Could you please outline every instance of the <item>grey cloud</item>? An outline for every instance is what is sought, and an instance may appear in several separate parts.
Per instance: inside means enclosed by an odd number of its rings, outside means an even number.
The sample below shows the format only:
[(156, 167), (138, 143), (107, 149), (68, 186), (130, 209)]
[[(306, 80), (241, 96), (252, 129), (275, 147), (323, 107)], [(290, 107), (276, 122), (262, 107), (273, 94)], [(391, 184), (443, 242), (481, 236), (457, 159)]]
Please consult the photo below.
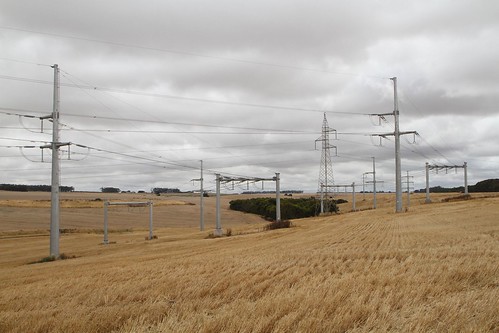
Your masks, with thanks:
[[(320, 134), (323, 110), (351, 113), (385, 113), (393, 111), (393, 87), (388, 77), (399, 76), (401, 129), (419, 131), (424, 139), (415, 146), (404, 140), (403, 167), (420, 171), (426, 160), (446, 162), (440, 154), (457, 163), (466, 158), (475, 166), (473, 180), (492, 175), (496, 161), (497, 141), (494, 129), (497, 125), (497, 60), (499, 53), (495, 41), (499, 27), (497, 20), (498, 5), (488, 1), (442, 1), (431, 3), (391, 1), (310, 2), (244, 1), (150, 1), (142, 3), (123, 1), (50, 2), (2, 1), (0, 16), (4, 26), (61, 35), (57, 36), (17, 30), (0, 29), (0, 58), (47, 64), (58, 63), (63, 71), (62, 82), (89, 85), (117, 90), (112, 92), (63, 86), (61, 90), (61, 120), (74, 128), (88, 130), (113, 130), (109, 132), (62, 130), (62, 139), (141, 157), (172, 161), (192, 169), (94, 151), (82, 162), (63, 162), (63, 180), (84, 189), (98, 189), (107, 178), (114, 186), (161, 186), (163, 181), (189, 190), (193, 187), (187, 180), (197, 177), (199, 160), (204, 158), (208, 169), (241, 174), (282, 172), (283, 187), (316, 190), (321, 151), (313, 151), (314, 141)], [(369, 136), (340, 136), (337, 142), (340, 157), (333, 157), (335, 178), (339, 181), (359, 181), (362, 173), (371, 169), (370, 156), (377, 156), (380, 174), (386, 178), (385, 190), (393, 187), (393, 141), (384, 141), (384, 147), (375, 147)], [(1, 107), (51, 111), (52, 86), (0, 79), (4, 98)], [(374, 126), (369, 116), (332, 113), (327, 113), (330, 126), (341, 132), (373, 133), (393, 131), (393, 118), (383, 127)], [(53, 75), (49, 67), (0, 60), (0, 74), (50, 81)], [(31, 180), (47, 183), (48, 175), (35, 177), (9, 172), (9, 177), (19, 182)], [(72, 117), (67, 114), (146, 120), (141, 122)], [(26, 138), (38, 138), (43, 136), (18, 131), (10, 132), (2, 130), (1, 134)], [(279, 135), (270, 133), (272, 129), (304, 131), (312, 133)], [(0, 114), (2, 124), (15, 126), (18, 120)], [(264, 105), (313, 109), (320, 112), (271, 108)], [(124, 93), (127, 89), (166, 96), (160, 97)], [(216, 100), (263, 106), (211, 103), (201, 100)], [(80, 172), (86, 168), (94, 171), (95, 178)], [(241, 128), (267, 129), (254, 134)], [(34, 169), (38, 167), (23, 161), (23, 168)], [(1, 147), (0, 153), (14, 153)]]

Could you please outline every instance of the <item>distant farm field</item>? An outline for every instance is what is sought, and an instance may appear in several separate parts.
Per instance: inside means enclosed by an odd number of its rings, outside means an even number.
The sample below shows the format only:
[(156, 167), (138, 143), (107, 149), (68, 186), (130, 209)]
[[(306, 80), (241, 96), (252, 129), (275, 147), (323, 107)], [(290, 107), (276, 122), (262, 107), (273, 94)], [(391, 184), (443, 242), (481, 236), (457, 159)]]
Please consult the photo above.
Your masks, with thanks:
[[(61, 252), (73, 259), (31, 264), (49, 255), (50, 193), (0, 192), (0, 332), (368, 332), (372, 331), (429, 332), (499, 332), (499, 196), (490, 194), (473, 194), (470, 200), (462, 200), (458, 194), (432, 195), (433, 204), (424, 204), (424, 195), (412, 195), (409, 211), (394, 214), (393, 194), (379, 194), (377, 210), (368, 209), (372, 206), (372, 195), (357, 194), (357, 212), (352, 212), (351, 194), (341, 196), (351, 202), (340, 205), (340, 214), (292, 221), (294, 228), (262, 232), (265, 222), (257, 216), (228, 210), (228, 202), (237, 196), (222, 196), (222, 228), (232, 230), (232, 237), (208, 238), (215, 225), (215, 198), (205, 198), (205, 231), (199, 231), (199, 198), (195, 196), (159, 196), (138, 194), (63, 193), (61, 205)], [(110, 245), (103, 245), (103, 200), (122, 201), (154, 200), (154, 230), (159, 239), (147, 240), (148, 210), (138, 207), (112, 207), (109, 213)]]

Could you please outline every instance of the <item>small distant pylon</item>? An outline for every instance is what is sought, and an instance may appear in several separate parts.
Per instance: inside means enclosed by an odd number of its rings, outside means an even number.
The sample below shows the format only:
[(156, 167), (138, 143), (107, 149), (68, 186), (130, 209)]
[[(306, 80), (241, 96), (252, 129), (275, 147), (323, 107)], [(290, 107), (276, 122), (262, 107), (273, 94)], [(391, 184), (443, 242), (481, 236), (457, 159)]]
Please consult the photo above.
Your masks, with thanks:
[(337, 134), (336, 130), (329, 127), (328, 122), (326, 116), (325, 112), (322, 127), (322, 136), (315, 140), (317, 150), (317, 142), (321, 142), (322, 150), (320, 168), (318, 183), (318, 193), (322, 193), (324, 199), (323, 208), (323, 212), (330, 212), (332, 201), (328, 199), (333, 194), (331, 189), (334, 184), (334, 180), (331, 157), (331, 148), (336, 149), (338, 148), (330, 143), (330, 134), (334, 133), (335, 138), (337, 138)]

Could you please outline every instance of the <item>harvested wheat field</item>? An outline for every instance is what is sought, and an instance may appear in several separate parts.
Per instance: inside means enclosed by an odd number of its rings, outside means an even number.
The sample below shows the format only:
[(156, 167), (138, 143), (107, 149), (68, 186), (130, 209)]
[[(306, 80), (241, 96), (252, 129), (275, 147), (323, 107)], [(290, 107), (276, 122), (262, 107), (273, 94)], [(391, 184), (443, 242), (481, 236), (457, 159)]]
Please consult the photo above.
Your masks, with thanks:
[[(445, 196), (433, 196), (434, 203), (423, 205), (424, 197), (415, 195), (411, 210), (398, 214), (393, 213), (393, 198), (389, 194), (380, 197), (380, 209), (367, 211), (368, 203), (359, 201), (361, 211), (348, 213), (349, 205), (342, 206), (342, 214), (293, 221), (293, 228), (262, 232), (263, 221), (256, 216), (223, 210), (222, 225), (232, 229), (232, 237), (206, 238), (214, 223), (214, 198), (207, 198), (207, 230), (201, 233), (197, 227), (198, 205), (178, 204), (155, 207), (158, 240), (144, 241), (146, 227), (139, 229), (132, 222), (116, 220), (132, 213), (147, 219), (146, 213), (114, 211), (115, 232), (110, 235), (115, 244), (101, 245), (102, 233), (95, 229), (101, 228), (102, 208), (62, 208), (61, 228), (75, 228), (74, 232), (62, 233), (60, 250), (73, 259), (27, 264), (48, 255), (47, 208), (35, 208), (34, 213), (44, 215), (35, 220), (26, 207), (1, 205), (2, 221), (0, 237), (0, 332), (358, 332), (381, 331), (422, 332), (499, 332), (499, 196), (473, 195), (471, 200), (441, 201)], [(194, 197), (157, 199), (198, 203)], [(22, 220), (22, 233), (14, 227)], [(224, 207), (230, 198), (224, 198)]]

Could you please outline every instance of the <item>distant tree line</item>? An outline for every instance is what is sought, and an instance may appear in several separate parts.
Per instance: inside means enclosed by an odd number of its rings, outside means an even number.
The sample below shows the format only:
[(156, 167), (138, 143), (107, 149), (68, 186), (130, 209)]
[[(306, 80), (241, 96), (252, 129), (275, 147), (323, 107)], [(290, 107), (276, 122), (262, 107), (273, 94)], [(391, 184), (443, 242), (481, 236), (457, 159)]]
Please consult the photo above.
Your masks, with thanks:
[[(271, 194), (276, 193), (276, 191), (243, 191), (242, 194)], [(284, 191), (280, 191), (280, 193), (285, 194), (299, 194), (303, 193), (303, 190), (286, 190)]]
[(499, 179), (490, 179), (482, 181), (474, 185), (469, 187), (469, 191), (476, 192), (499, 192)]
[(121, 192), (119, 188), (113, 187), (101, 187), (101, 192), (104, 193), (119, 193)]
[(162, 193), (181, 193), (181, 191), (177, 188), (153, 188), (151, 192), (157, 195), (158, 195)]
[[(181, 191), (177, 188), (152, 188), (151, 192), (157, 195), (161, 194), (162, 193), (181, 193)], [(126, 193), (130, 193), (130, 191), (121, 191), (120, 188), (114, 187), (102, 187), (100, 192), (107, 193), (121, 193), (119, 192)], [(137, 192), (140, 193), (145, 193), (145, 191), (141, 190)]]
[[(295, 199), (291, 198), (284, 198), (280, 200), (281, 206), (281, 219), (286, 220), (315, 216), (320, 204), (320, 201), (313, 197), (308, 198), (299, 198)], [(272, 220), (276, 218), (276, 202), (275, 198), (254, 198), (250, 199), (239, 199), (230, 201), (230, 209), (259, 215), (267, 219)], [(336, 204), (341, 202), (332, 201), (330, 212), (338, 212), (339, 209)], [(343, 199), (342, 202), (346, 202)]]
[[(6, 191), (27, 192), (51, 192), (51, 186), (49, 185), (32, 185), (12, 184), (0, 184), (0, 190)], [(74, 191), (74, 187), (72, 186), (60, 186), (59, 189), (60, 192), (72, 192)]]
[[(464, 191), (464, 187), (460, 186), (462, 187), (447, 188), (439, 186), (434, 186), (436, 187), (430, 187), (430, 192), (433, 193), (445, 193), (458, 192), (462, 192)], [(416, 190), (413, 192), (418, 193), (425, 193), (426, 191), (426, 189), (419, 189), (421, 190)]]
[[(481, 181), (473, 185), (468, 186), (468, 190), (470, 193), (487, 192), (499, 192), (499, 179), (489, 179), (487, 180)], [(441, 193), (460, 192), (464, 192), (464, 186), (449, 188), (438, 186), (430, 187), (430, 192), (435, 193)], [(416, 193), (425, 193), (426, 189), (415, 190)]]

